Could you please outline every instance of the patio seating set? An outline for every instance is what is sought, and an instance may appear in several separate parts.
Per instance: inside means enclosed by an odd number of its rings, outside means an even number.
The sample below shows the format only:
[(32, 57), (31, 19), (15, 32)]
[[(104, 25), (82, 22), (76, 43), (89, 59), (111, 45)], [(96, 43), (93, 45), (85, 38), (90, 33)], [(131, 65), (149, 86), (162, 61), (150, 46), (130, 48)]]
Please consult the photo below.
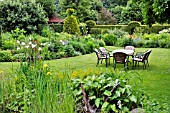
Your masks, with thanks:
[[(139, 66), (140, 61), (143, 65), (143, 69), (145, 69), (147, 65), (149, 68), (149, 63), (148, 59), (150, 54), (152, 51), (152, 49), (148, 49), (147, 51), (143, 52), (137, 52), (135, 55), (135, 47), (133, 46), (127, 46), (123, 49), (119, 49), (111, 51), (107, 50), (105, 47), (101, 47), (98, 49), (95, 48), (94, 51), (96, 54), (97, 58), (97, 62), (96, 66), (98, 66), (101, 61), (101, 64), (104, 59), (106, 63), (106, 68), (109, 64), (110, 66), (110, 59), (113, 58), (113, 66), (115, 70), (118, 63), (119, 64), (124, 64), (124, 68), (127, 68), (128, 70), (128, 63), (131, 63), (132, 60), (132, 69), (138, 65)], [(131, 57), (131, 61), (130, 59)]]

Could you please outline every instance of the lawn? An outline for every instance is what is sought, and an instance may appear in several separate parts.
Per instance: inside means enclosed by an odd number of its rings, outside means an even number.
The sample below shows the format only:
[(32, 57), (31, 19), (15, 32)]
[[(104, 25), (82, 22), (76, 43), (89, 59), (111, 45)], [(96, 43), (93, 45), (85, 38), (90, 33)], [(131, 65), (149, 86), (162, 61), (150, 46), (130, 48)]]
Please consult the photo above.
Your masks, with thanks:
[[(170, 49), (158, 48), (152, 48), (152, 53), (150, 54), (149, 61), (150, 67), (147, 67), (144, 71), (141, 65), (133, 70), (132, 71), (131, 65), (128, 71), (126, 72), (133, 73), (138, 73), (143, 80), (143, 84), (140, 84), (141, 88), (143, 88), (145, 92), (162, 104), (166, 102), (170, 105), (170, 95), (170, 62), (169, 57), (170, 53)], [(90, 54), (74, 57), (54, 60), (44, 61), (49, 64), (54, 74), (55, 73), (68, 71), (66, 72), (71, 72), (75, 70), (81, 70), (85, 71), (89, 70), (96, 71), (104, 71), (113, 70), (113, 62), (111, 58), (111, 64), (110, 66), (106, 68), (105, 66), (105, 62), (104, 62), (97, 67), (96, 68), (97, 58), (94, 52)], [(2, 75), (8, 75), (12, 73), (11, 68), (16, 68), (19, 63), (15, 62), (11, 63), (7, 62), (0, 62), (0, 71), (2, 71), (5, 73)], [(135, 52), (144, 51), (145, 51), (149, 48), (136, 48)], [(117, 47), (107, 47), (107, 49), (112, 50), (117, 49)], [(123, 65), (118, 65), (117, 69), (119, 70), (123, 69)]]

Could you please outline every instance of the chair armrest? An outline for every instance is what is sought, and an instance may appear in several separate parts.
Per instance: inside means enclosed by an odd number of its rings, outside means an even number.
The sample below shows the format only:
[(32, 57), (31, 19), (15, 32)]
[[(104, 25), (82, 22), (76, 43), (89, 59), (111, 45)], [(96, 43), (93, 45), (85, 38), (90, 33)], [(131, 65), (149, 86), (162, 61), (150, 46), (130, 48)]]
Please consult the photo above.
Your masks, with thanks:
[(138, 52), (135, 54), (135, 58), (142, 58), (143, 57), (145, 52)]

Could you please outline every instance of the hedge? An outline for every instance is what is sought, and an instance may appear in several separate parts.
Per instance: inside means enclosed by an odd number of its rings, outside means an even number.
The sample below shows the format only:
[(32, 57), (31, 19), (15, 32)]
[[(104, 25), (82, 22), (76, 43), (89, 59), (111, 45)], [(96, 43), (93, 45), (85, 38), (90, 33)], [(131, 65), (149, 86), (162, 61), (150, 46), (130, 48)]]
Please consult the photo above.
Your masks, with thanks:
[[(127, 32), (129, 32), (132, 28), (127, 25), (97, 25), (92, 28), (90, 33), (92, 34), (101, 33), (102, 29), (110, 29), (111, 30), (116, 28), (117, 29), (121, 29)], [(161, 25), (155, 24), (151, 26), (153, 27), (150, 28), (146, 25), (139, 25), (141, 26), (137, 28), (140, 28), (140, 32), (141, 31), (144, 33), (160, 33), (158, 32), (164, 29), (170, 28), (170, 25)]]

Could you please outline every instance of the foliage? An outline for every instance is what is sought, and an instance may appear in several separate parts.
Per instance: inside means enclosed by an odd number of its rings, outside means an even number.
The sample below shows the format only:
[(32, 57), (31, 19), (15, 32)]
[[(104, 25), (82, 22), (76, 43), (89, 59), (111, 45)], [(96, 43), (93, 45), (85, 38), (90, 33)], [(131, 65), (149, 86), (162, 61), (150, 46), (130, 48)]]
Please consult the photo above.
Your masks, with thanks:
[(111, 46), (115, 45), (115, 44), (117, 40), (117, 36), (113, 34), (105, 34), (102, 38), (106, 44), (107, 46)]
[(134, 32), (136, 27), (140, 27), (141, 25), (141, 23), (136, 21), (132, 21), (128, 23), (128, 30), (130, 35), (132, 35)]
[[(136, 84), (132, 86), (127, 83), (131, 79), (127, 79), (124, 75), (126, 74), (121, 73), (121, 77), (120, 75), (116, 75), (116, 73), (110, 72), (106, 72), (108, 73), (103, 73), (100, 75), (94, 75), (88, 76), (84, 78), (76, 78), (72, 80), (72, 88), (74, 92), (76, 99), (77, 109), (76, 107), (77, 112), (85, 111), (90, 110), (88, 109), (93, 110), (97, 112), (101, 112), (101, 111), (109, 113), (112, 112), (129, 112), (135, 108), (142, 108), (146, 110), (147, 112), (156, 111), (162, 110), (162, 108), (157, 109), (157, 107), (159, 107), (162, 105), (159, 105), (149, 97), (148, 97), (142, 92), (140, 90), (137, 86), (137, 84)], [(139, 78), (135, 81), (139, 83), (138, 84), (141, 82)], [(157, 104), (155, 106), (151, 105), (153, 104)], [(94, 106), (91, 109), (90, 106)], [(81, 108), (80, 110), (80, 106), (82, 106)]]
[(25, 35), (23, 35), (27, 32), (23, 29), (15, 28), (17, 29), (10, 31), (12, 32), (12, 36), (13, 38), (21, 41), (21, 40), (25, 39)]
[(46, 16), (49, 17), (53, 16), (55, 12), (57, 7), (56, 6), (54, 3), (55, 3), (55, 0), (36, 0), (36, 3), (40, 3), (41, 5), (41, 7), (42, 5), (45, 12), (46, 12)]
[(74, 56), (75, 51), (72, 45), (67, 45), (64, 47), (64, 51), (67, 57), (71, 57)]
[(13, 59), (13, 57), (10, 51), (0, 51), (0, 62), (11, 62)]
[(97, 24), (101, 25), (100, 24), (108, 25), (111, 24), (115, 24), (116, 22), (116, 20), (112, 13), (105, 8), (103, 7), (100, 11), (97, 23)]
[(92, 20), (88, 20), (84, 23), (86, 23), (86, 26), (88, 30), (88, 33), (90, 33), (91, 28), (95, 26), (96, 24), (96, 22)]
[(41, 24), (45, 24), (47, 22), (47, 18), (45, 17), (45, 13), (42, 6), (40, 4), (36, 4), (35, 2), (30, 1), (24, 2), (26, 1), (19, 2), (21, 1), (10, 1), (9, 0), (2, 2), (0, 5), (0, 18), (2, 18), (2, 25), (4, 29), (4, 30), (9, 31), (16, 29), (16, 28), (23, 29), (28, 33), (36, 32), (38, 29), (38, 25)]
[[(101, 2), (97, 0), (90, 1), (88, 0), (81, 0), (77, 1), (73, 0), (59, 0), (59, 6), (60, 10), (59, 13), (60, 15), (65, 17), (66, 15), (67, 14), (62, 12), (67, 12), (65, 11), (69, 8), (71, 8), (75, 9), (76, 13), (75, 11), (75, 15), (78, 19), (78, 21), (83, 22), (84, 22), (90, 19), (95, 20), (97, 20), (98, 16), (97, 14), (97, 10), (99, 10), (101, 6)], [(92, 5), (95, 4), (95, 7)]]
[[(78, 27), (78, 23), (76, 17), (72, 15), (68, 15), (64, 21), (63, 29), (63, 33), (64, 32), (71, 34), (75, 34), (73, 35), (77, 34), (80, 34), (80, 28)], [(70, 10), (71, 12), (71, 9), (66, 10), (69, 11)]]
[[(155, 22), (162, 23), (170, 23), (170, 18), (169, 20), (170, 14), (169, 16), (170, 7), (169, 9), (170, 0), (163, 0), (165, 1), (157, 0), (153, 0), (149, 1), (143, 0), (138, 0), (139, 4), (140, 2), (140, 7), (142, 11), (143, 19), (144, 17), (144, 22), (151, 27), (153, 23), (157, 23)], [(133, 0), (134, 3), (138, 1), (137, 0)], [(144, 6), (146, 7), (143, 7)]]
[[(111, 13), (112, 13), (116, 20), (117, 25), (118, 24), (121, 24), (122, 19), (121, 21), (122, 16), (121, 18), (121, 13), (125, 7), (121, 6), (115, 6), (114, 8), (110, 9)], [(123, 23), (125, 23), (124, 21)]]
[(87, 33), (86, 23), (79, 23), (79, 27), (82, 35), (86, 35)]
[(139, 3), (137, 2), (133, 3), (132, 0), (128, 1), (128, 2), (125, 8), (123, 8), (123, 10), (121, 12), (121, 16), (120, 23), (123, 24), (127, 24), (131, 21), (137, 21), (142, 22), (143, 18), (142, 19), (142, 14), (141, 10), (139, 6)]

